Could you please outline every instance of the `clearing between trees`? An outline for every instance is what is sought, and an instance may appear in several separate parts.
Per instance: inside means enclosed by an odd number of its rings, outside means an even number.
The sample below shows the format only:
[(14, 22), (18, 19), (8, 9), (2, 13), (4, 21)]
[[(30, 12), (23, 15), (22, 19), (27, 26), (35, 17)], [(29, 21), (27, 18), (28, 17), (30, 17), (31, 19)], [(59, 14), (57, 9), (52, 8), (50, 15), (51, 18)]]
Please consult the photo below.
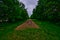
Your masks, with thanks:
[(32, 19), (28, 19), (26, 22), (20, 25), (15, 29), (17, 30), (21, 30), (29, 28), (39, 28), (37, 24), (32, 21)]

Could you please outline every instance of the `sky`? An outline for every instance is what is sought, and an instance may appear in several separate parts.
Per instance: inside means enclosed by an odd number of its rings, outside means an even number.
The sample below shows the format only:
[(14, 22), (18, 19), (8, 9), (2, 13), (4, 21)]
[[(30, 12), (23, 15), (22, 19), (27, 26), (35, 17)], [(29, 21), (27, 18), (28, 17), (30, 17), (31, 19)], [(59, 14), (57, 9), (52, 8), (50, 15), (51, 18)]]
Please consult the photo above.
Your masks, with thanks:
[(19, 2), (21, 2), (25, 5), (25, 9), (26, 9), (29, 16), (30, 17), (33, 13), (33, 9), (35, 9), (38, 4), (38, 0), (19, 0)]

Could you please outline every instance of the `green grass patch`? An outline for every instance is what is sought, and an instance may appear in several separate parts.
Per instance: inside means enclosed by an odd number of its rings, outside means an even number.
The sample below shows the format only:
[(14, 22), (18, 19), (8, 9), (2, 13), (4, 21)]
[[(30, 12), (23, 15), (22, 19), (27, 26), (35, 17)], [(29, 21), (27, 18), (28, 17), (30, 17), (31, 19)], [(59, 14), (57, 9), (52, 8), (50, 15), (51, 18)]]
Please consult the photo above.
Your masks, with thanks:
[(36, 20), (32, 20), (39, 26), (39, 29), (34, 29), (34, 28), (22, 30), (14, 30), (16, 27), (22, 23), (24, 22), (20, 22), (12, 23), (8, 25), (7, 24), (3, 26), (5, 26), (5, 27), (3, 31), (0, 31), (0, 40), (60, 40), (60, 33), (59, 29), (60, 31), (60, 27), (58, 27), (58, 26), (53, 24), (49, 22), (44, 22)]

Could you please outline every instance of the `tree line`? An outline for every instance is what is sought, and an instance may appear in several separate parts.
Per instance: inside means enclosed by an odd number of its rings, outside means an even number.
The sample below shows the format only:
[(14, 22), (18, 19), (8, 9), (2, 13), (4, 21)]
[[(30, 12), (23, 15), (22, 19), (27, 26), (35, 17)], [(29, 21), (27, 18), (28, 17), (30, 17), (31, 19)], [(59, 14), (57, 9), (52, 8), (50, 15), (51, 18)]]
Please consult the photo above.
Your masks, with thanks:
[(28, 16), (26, 9), (24, 9), (24, 6), (21, 2), (20, 4), (18, 0), (0, 0), (0, 22), (12, 22), (21, 20), (25, 20), (29, 17)]
[(31, 17), (32, 19), (36, 19), (44, 21), (48, 21), (55, 22), (60, 22), (60, 0), (39, 0), (38, 5), (36, 8), (35, 10), (34, 8), (33, 15)]

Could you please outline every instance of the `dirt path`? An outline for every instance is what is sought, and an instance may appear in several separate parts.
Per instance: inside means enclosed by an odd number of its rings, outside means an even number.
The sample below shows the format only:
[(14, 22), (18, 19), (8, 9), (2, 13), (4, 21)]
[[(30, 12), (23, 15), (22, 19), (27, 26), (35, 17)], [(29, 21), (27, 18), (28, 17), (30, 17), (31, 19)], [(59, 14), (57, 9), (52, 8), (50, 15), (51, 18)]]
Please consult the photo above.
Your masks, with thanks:
[(20, 25), (16, 28), (16, 30), (20, 30), (30, 28), (39, 28), (38, 25), (37, 25), (30, 19), (28, 20), (24, 23)]

